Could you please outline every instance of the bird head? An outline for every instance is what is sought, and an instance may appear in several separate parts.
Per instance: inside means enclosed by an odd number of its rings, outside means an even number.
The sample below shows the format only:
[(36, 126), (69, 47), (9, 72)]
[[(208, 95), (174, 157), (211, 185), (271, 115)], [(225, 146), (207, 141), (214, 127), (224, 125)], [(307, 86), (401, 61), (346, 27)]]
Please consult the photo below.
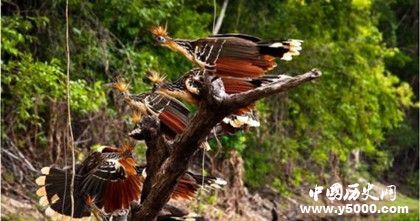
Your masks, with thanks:
[(113, 89), (122, 94), (128, 94), (129, 92), (129, 84), (128, 84), (122, 79), (117, 79), (116, 81), (111, 83), (109, 83), (104, 85)]
[(168, 36), (167, 29), (167, 27), (157, 26), (154, 27), (150, 29), (152, 30), (150, 30), (153, 35), (155, 39), (158, 44), (167, 47), (172, 48), (171, 46), (173, 42), (172, 38)]
[(166, 76), (162, 75), (158, 72), (153, 70), (149, 70), (146, 76), (147, 78), (153, 86), (152, 91), (153, 92), (158, 92), (162, 90), (166, 90), (170, 88), (171, 82), (166, 81)]
[(190, 81), (190, 78), (194, 75), (190, 73), (188, 73), (176, 81), (175, 82), (163, 81), (156, 81), (153, 85), (152, 92), (158, 93), (163, 95), (165, 96), (172, 97), (186, 101), (193, 104), (197, 104), (197, 99), (193, 96), (197, 95), (193, 93), (188, 89), (190, 89), (189, 84), (186, 83)]
[(147, 70), (147, 79), (151, 81), (152, 84), (163, 84), (161, 83), (165, 82), (166, 76), (161, 75), (159, 72), (153, 70), (149, 70), (148, 72)]
[(193, 55), (191, 51), (188, 50), (183, 46), (179, 43), (185, 40), (175, 39), (173, 39), (167, 35), (166, 27), (164, 28), (160, 26), (152, 27), (151, 31), (155, 39), (159, 45), (166, 47), (172, 50), (173, 51), (180, 53), (187, 57), (190, 61), (196, 62)]
[(162, 90), (166, 90), (167, 89), (167, 85), (171, 83), (165, 80), (166, 76), (161, 75), (159, 72), (152, 70), (148, 70), (146, 76), (147, 80), (152, 84), (152, 92), (158, 92)]
[(121, 99), (122, 99), (126, 102), (129, 102), (131, 99), (131, 95), (129, 91), (129, 84), (126, 83), (123, 79), (119, 78), (114, 82), (106, 84), (106, 86), (111, 88), (117, 92), (116, 94), (116, 98)]

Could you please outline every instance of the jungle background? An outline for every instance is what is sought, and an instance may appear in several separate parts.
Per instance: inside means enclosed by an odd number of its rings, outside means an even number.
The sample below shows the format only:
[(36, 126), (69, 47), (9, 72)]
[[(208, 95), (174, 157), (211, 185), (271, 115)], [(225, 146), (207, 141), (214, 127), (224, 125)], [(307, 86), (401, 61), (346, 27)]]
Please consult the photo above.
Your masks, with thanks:
[[(307, 192), (316, 185), (327, 186), (337, 181), (343, 184), (371, 182), (379, 186), (393, 184), (397, 186), (398, 196), (396, 201), (380, 203), (391, 205), (409, 205), (411, 214), (374, 216), (368, 219), (418, 220), (419, 174), (419, 89), (418, 0), (356, 0), (284, 1), (230, 0), (219, 33), (245, 33), (268, 39), (280, 39), (291, 38), (304, 40), (302, 53), (289, 62), (280, 62), (272, 74), (288, 73), (294, 75), (317, 67), (324, 73), (319, 80), (259, 102), (261, 128), (218, 138), (221, 142), (211, 141), (213, 150), (205, 155), (206, 172), (224, 177), (230, 182), (226, 190), (213, 195), (202, 196), (197, 200), (179, 205), (214, 219), (258, 220), (271, 219), (273, 211), (280, 220), (302, 218), (295, 208), (300, 204), (315, 204)], [(191, 63), (181, 56), (157, 45), (149, 32), (150, 26), (167, 24), (171, 36), (190, 39), (209, 36), (213, 27), (214, 1), (176, 0), (155, 1), (149, 0), (117, 0), (95, 1), (69, 0), (71, 69), (71, 113), (77, 159), (81, 160), (100, 144), (119, 144), (128, 138), (126, 134), (132, 129), (127, 109), (104, 84), (111, 82), (118, 76), (124, 77), (130, 84), (131, 90), (138, 93), (151, 87), (145, 79), (146, 70), (156, 70), (167, 75), (169, 79), (174, 79), (193, 67)], [(1, 132), (2, 220), (43, 220), (42, 209), (37, 206), (34, 178), (41, 167), (53, 164), (64, 166), (70, 164), (70, 153), (67, 147), (66, 108), (65, 1), (20, 1), (2, 0), (1, 13)], [(145, 145), (139, 141), (137, 151), (138, 162), (144, 160)], [(200, 172), (201, 157), (200, 152), (191, 167)], [(216, 0), (217, 17), (224, 1)], [(317, 203), (329, 204), (325, 199)], [(321, 218), (314, 215), (311, 219)]]

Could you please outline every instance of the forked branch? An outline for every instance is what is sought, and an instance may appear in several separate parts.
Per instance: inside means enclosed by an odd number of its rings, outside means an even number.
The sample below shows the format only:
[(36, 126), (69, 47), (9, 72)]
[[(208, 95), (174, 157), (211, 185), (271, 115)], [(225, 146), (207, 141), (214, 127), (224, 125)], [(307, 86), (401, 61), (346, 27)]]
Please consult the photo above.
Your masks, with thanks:
[(246, 92), (230, 95), (225, 94), (221, 82), (210, 77), (206, 77), (202, 85), (201, 94), (203, 98), (200, 103), (198, 110), (190, 122), (188, 128), (171, 143), (167, 142), (161, 133), (157, 133), (159, 126), (149, 118), (144, 118), (140, 126), (143, 131), (152, 131), (145, 136), (145, 141), (148, 146), (147, 163), (154, 166), (152, 168), (148, 167), (149, 171), (143, 188), (142, 199), (142, 203), (139, 208), (132, 211), (132, 220), (154, 220), (162, 208), (169, 200), (172, 192), (178, 180), (186, 171), (193, 155), (198, 150), (200, 145), (206, 138), (214, 127), (225, 117), (232, 113), (237, 109), (248, 105), (258, 100), (271, 95), (289, 90), (303, 83), (321, 77), (321, 72), (317, 70), (311, 71), (294, 77), (283, 75), (277, 81)]

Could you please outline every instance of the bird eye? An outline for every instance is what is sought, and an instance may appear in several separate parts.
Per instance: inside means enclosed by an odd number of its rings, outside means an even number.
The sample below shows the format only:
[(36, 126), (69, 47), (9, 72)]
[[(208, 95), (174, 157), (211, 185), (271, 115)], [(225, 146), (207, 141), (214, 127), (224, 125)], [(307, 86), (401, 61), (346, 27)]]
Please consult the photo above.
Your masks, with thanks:
[(166, 41), (165, 37), (161, 36), (158, 36), (157, 38), (158, 42), (162, 43), (166, 42)]
[(153, 84), (152, 91), (153, 92), (159, 89), (161, 87), (157, 84)]

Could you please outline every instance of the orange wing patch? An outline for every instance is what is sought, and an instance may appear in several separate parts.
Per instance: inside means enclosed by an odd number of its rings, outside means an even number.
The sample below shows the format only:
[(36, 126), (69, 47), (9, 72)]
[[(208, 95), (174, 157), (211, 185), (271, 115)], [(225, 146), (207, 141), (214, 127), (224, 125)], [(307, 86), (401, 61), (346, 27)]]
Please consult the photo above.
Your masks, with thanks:
[(127, 174), (129, 176), (137, 175), (137, 173), (135, 167), (136, 163), (133, 158), (124, 158), (119, 161), (122, 166), (124, 170)]
[(181, 199), (190, 200), (194, 197), (196, 192), (198, 188), (198, 186), (195, 181), (183, 179), (183, 177), (182, 177), (176, 186), (171, 196), (172, 199)]
[(275, 60), (275, 57), (268, 55), (263, 55), (261, 59), (264, 65), (261, 67), (265, 67), (265, 70), (271, 70), (277, 66), (277, 64)]
[(258, 77), (263, 75), (264, 73), (264, 69), (253, 64), (251, 61), (231, 58), (219, 58), (219, 59), (216, 64), (217, 74), (218, 75), (224, 76), (241, 77)]
[(126, 179), (115, 182), (111, 182), (106, 186), (105, 190), (104, 201), (103, 199), (104, 205), (104, 210), (108, 213), (116, 210), (123, 209), (128, 209), (130, 202), (139, 200), (141, 191), (141, 186), (140, 177), (136, 175), (131, 175)]
[(266, 72), (273, 69), (277, 65), (274, 57), (267, 55), (263, 55), (260, 59), (256, 60), (243, 59), (224, 57), (219, 58), (216, 63), (217, 74), (222, 76), (243, 77), (260, 77)]
[(227, 94), (231, 94), (245, 92), (247, 91), (255, 88), (255, 86), (251, 83), (247, 81), (241, 79), (229, 78), (223, 78), (222, 76), (222, 81), (224, 85), (225, 91)]
[(165, 111), (164, 111), (160, 114), (159, 115), (159, 119), (166, 125), (178, 134), (183, 132), (185, 130), (186, 126), (186, 125), (183, 121), (179, 119), (173, 114), (169, 112)]

